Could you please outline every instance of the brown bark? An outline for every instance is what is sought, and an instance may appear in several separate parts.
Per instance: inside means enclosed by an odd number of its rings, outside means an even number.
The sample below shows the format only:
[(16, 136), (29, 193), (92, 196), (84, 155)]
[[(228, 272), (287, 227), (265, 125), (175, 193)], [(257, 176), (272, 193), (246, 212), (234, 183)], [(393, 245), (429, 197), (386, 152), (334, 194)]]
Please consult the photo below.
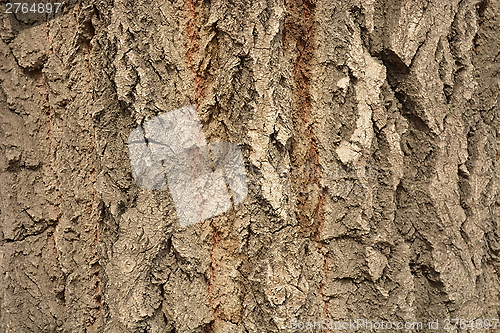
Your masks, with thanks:
[[(497, 151), (500, 79), (500, 0), (372, 0), (198, 1), (87, 1), (66, 3), (64, 13), (45, 22), (21, 22), (3, 13), (0, 28), (0, 192), (1, 200), (0, 267), (0, 332), (292, 332), (290, 321), (367, 319), (373, 321), (422, 321), (451, 319), (495, 319), (500, 311)], [(127, 141), (132, 130), (155, 116), (193, 103), (197, 108), (207, 140), (237, 143), (244, 154), (249, 194), (234, 210), (187, 227), (180, 227), (169, 190), (140, 189), (132, 177)]]

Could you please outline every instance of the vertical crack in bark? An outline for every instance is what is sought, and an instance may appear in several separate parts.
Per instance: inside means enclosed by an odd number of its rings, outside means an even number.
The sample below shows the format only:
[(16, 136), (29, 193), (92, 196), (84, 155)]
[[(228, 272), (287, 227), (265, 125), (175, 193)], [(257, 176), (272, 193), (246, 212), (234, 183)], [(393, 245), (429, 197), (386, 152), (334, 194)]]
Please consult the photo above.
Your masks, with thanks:
[(196, 99), (194, 103), (198, 108), (205, 94), (204, 87), (203, 76), (199, 68), (199, 62), (197, 59), (198, 53), (200, 50), (200, 25), (199, 18), (196, 11), (196, 0), (187, 0), (185, 4), (187, 8), (186, 9), (188, 15), (187, 20), (187, 25), (186, 29), (188, 38), (186, 44), (186, 57), (188, 64), (188, 68), (192, 71), (195, 76)]
[(214, 304), (214, 293), (213, 288), (214, 288), (213, 284), (215, 280), (216, 276), (216, 271), (215, 267), (216, 263), (216, 260), (214, 260), (216, 247), (219, 242), (219, 238), (218, 233), (216, 228), (210, 220), (210, 227), (211, 227), (213, 243), (210, 252), (210, 277), (208, 280), (208, 287), (209, 303), (213, 313), (214, 319), (210, 325), (212, 328), (214, 323), (218, 318), (218, 311), (217, 313), (218, 306)]
[[(99, 227), (99, 218), (96, 218), (96, 222), (94, 234), (94, 239), (95, 253), (96, 257), (90, 265), (96, 269), (95, 273), (96, 281), (94, 291), (94, 298), (97, 304), (97, 315), (91, 324), (92, 327), (100, 317), (102, 320), (102, 299), (101, 276), (100, 276), (102, 268), (98, 261), (100, 256), (99, 249), (100, 236)], [(82, 49), (85, 54), (86, 52), (85, 67), (88, 71), (89, 79), (87, 80), (88, 92), (92, 91), (93, 77), (92, 66), (90, 60), (92, 56), (92, 49), (91, 40), (95, 35), (95, 30), (91, 22), (84, 22), (83, 24), (90, 34), (88, 39), (84, 39), (81, 43), (86, 47)], [(88, 213), (90, 218), (97, 215), (99, 217), (99, 207), (100, 203), (99, 196), (96, 190), (95, 186), (97, 179), (97, 169), (95, 166), (91, 171), (91, 176), (90, 183), (92, 183), (92, 195)], [(92, 150), (95, 155), (95, 161), (97, 161), (98, 151), (97, 136), (95, 126), (92, 126), (94, 140), (91, 140)], [(95, 95), (92, 93), (92, 105), (95, 101)], [(94, 124), (91, 120), (89, 124)]]
[(295, 171), (292, 175), (292, 181), (297, 197), (297, 217), (303, 234), (316, 242), (318, 251), (323, 255), (323, 276), (319, 286), (319, 293), (324, 303), (323, 307), (324, 315), (328, 318), (328, 303), (323, 291), (328, 269), (328, 263), (326, 254), (321, 244), (319, 235), (324, 217), (323, 205), (326, 191), (321, 184), (322, 172), (319, 160), (319, 153), (314, 131), (315, 120), (312, 116), (312, 107), (311, 84), (313, 77), (315, 49), (315, 13), (316, 5), (315, 0), (287, 0), (285, 4), (287, 12), (285, 19), (283, 38), (285, 45), (295, 45), (294, 49), (290, 50), (292, 54), (296, 54), (293, 71), (293, 82), (295, 86), (294, 103), (294, 125), (295, 134), (293, 139), (291, 155), (292, 166)]
[[(200, 49), (202, 23), (203, 17), (199, 16), (199, 11), (202, 10), (203, 3), (197, 5), (196, 0), (186, 0), (185, 4), (187, 15), (187, 25), (186, 29), (187, 33), (186, 52), (187, 65), (195, 77), (194, 81), (195, 89), (195, 99), (194, 104), (199, 111), (200, 106), (205, 98), (208, 86), (208, 81), (206, 77), (208, 73), (207, 69), (204, 70), (200, 68), (201, 60), (199, 59), (206, 56), (205, 51)], [(207, 289), (210, 308), (215, 319), (207, 325), (204, 329), (211, 331), (214, 326), (215, 322), (219, 317), (218, 312), (218, 305), (215, 304), (214, 295), (214, 282), (216, 278), (216, 263), (215, 254), (219, 240), (219, 234), (215, 225), (210, 221), (209, 223), (212, 235), (212, 245), (210, 251), (210, 275), (207, 281)]]
[[(44, 90), (43, 95), (45, 98), (46, 103), (47, 129), (47, 134), (46, 139), (48, 142), (49, 150), (49, 154), (51, 154), (52, 166), (56, 179), (58, 200), (56, 220), (53, 231), (49, 235), (53, 242), (54, 250), (59, 268), (62, 269), (62, 266), (60, 262), (57, 241), (56, 230), (60, 222), (62, 215), (62, 208), (63, 200), (61, 190), (62, 189), (61, 182), (61, 177), (58, 170), (56, 151), (53, 146), (53, 140), (52, 129), (54, 120), (53, 117), (54, 115), (49, 98), (49, 89), (46, 82), (46, 76), (41, 70), (41, 78), (40, 76), (41, 85)], [(48, 26), (46, 29), (46, 41), (49, 47), (49, 51), (53, 54), (54, 52), (52, 46)], [(60, 298), (64, 306), (66, 306), (64, 291)], [(66, 285), (66, 281), (62, 282)]]
[[(97, 179), (97, 168), (94, 166), (90, 172), (90, 176), (89, 183), (91, 183), (91, 198), (90, 202), (87, 206), (86, 212), (90, 221), (93, 221), (92, 217), (96, 215), (93, 242), (95, 256), (89, 264), (91, 270), (91, 274), (95, 277), (96, 281), (93, 290), (93, 299), (97, 305), (95, 309), (96, 316), (91, 315), (90, 327), (94, 327), (100, 317), (102, 320), (102, 312), (103, 304), (102, 299), (101, 276), (100, 276), (102, 268), (98, 261), (100, 254), (98, 249), (100, 240), (99, 223), (99, 219), (100, 211), (99, 207), (100, 201), (95, 186)], [(91, 102), (93, 106), (95, 101), (95, 97), (93, 93), (93, 77), (92, 66), (90, 60), (92, 56), (92, 49), (91, 40), (95, 35), (95, 30), (90, 20), (79, 22), (81, 16), (80, 9), (73, 17), (75, 22), (75, 26), (79, 27), (83, 24), (83, 30), (78, 29), (75, 47), (82, 51), (84, 59), (84, 67), (88, 72), (88, 77), (86, 81), (88, 89), (87, 93), (91, 95)], [(98, 151), (97, 136), (95, 128), (90, 118), (91, 129), (95, 130), (93, 136), (94, 140), (90, 140), (92, 150), (89, 154), (95, 153), (94, 161), (97, 161)]]

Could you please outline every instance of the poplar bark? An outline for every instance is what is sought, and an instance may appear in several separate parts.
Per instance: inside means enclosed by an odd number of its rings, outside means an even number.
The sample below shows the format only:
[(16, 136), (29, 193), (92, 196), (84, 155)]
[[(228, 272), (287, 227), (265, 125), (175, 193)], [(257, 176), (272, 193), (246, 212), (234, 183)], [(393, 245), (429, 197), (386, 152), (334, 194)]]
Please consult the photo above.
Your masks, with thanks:
[[(9, 19), (3, 12), (0, 21), (0, 269), (0, 332), (232, 332), (293, 332), (289, 321), (356, 320), (407, 322), (460, 318), (468, 320), (500, 318), (500, 241), (498, 223), (498, 138), (500, 107), (500, 0), (247, 0), (235, 1), (213, 0), (84, 0), (66, 2), (61, 15), (37, 24)], [(239, 145), (244, 157), (249, 196), (233, 210), (187, 227), (180, 227), (169, 190), (140, 189), (133, 179), (126, 140), (133, 129), (155, 116), (189, 105), (195, 105), (208, 142), (224, 141)]]

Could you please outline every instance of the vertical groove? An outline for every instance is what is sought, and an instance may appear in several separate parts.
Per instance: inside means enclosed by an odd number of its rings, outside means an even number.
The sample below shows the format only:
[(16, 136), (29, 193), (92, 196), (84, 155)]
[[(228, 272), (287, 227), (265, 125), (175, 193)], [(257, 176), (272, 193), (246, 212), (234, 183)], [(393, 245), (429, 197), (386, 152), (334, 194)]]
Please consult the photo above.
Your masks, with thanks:
[(326, 191), (321, 185), (322, 173), (321, 166), (319, 162), (319, 152), (314, 131), (315, 120), (312, 114), (313, 110), (311, 91), (315, 61), (315, 18), (316, 0), (289, 0), (285, 2), (287, 12), (283, 34), (285, 45), (295, 45), (294, 49), (290, 50), (292, 54), (296, 54), (293, 71), (294, 97), (294, 129), (295, 133), (292, 145), (291, 156), (293, 171), (291, 180), (297, 197), (297, 217), (303, 236), (309, 238), (315, 242), (319, 253), (323, 255), (323, 265), (324, 270), (322, 280), (319, 284), (318, 291), (324, 303), (323, 308), (324, 316), (328, 317), (328, 304), (323, 289), (328, 270), (328, 261), (319, 238), (319, 233), (324, 217), (324, 212), (323, 208)]
[(186, 56), (188, 67), (195, 76), (195, 86), (196, 92), (194, 104), (199, 107), (205, 94), (204, 88), (205, 84), (203, 76), (199, 68), (200, 63), (198, 58), (200, 49), (200, 27), (201, 23), (198, 15), (196, 11), (196, 5), (195, 0), (186, 0), (186, 9), (188, 16), (186, 30), (187, 31)]
[[(199, 5), (193, 0), (186, 0), (187, 24), (186, 29), (188, 38), (186, 44), (186, 58), (188, 67), (194, 75), (195, 97), (194, 104), (199, 112), (208, 87), (207, 71), (200, 69), (201, 59), (207, 56), (205, 50), (200, 50), (201, 31), (203, 24), (203, 17), (200, 17), (198, 10), (201, 10), (201, 5)], [(215, 322), (219, 318), (218, 311), (218, 307), (214, 301), (214, 282), (216, 278), (216, 264), (214, 258), (216, 249), (219, 242), (219, 237), (217, 229), (210, 219), (209, 224), (211, 229), (212, 239), (212, 245), (210, 251), (210, 275), (207, 280), (207, 289), (209, 305), (214, 318), (212, 322), (205, 326), (205, 331), (212, 332)]]

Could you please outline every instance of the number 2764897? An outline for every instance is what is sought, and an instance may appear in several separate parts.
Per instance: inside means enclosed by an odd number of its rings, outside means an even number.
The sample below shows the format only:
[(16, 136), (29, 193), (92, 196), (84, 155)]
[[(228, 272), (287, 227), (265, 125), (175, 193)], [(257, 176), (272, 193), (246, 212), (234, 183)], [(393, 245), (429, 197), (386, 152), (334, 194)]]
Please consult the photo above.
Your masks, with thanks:
[(5, 3), (5, 13), (10, 14), (21, 13), (26, 14), (30, 13), (37, 14), (50, 14), (52, 13), (57, 14), (61, 9), (62, 3), (23, 3), (18, 2), (14, 3)]

